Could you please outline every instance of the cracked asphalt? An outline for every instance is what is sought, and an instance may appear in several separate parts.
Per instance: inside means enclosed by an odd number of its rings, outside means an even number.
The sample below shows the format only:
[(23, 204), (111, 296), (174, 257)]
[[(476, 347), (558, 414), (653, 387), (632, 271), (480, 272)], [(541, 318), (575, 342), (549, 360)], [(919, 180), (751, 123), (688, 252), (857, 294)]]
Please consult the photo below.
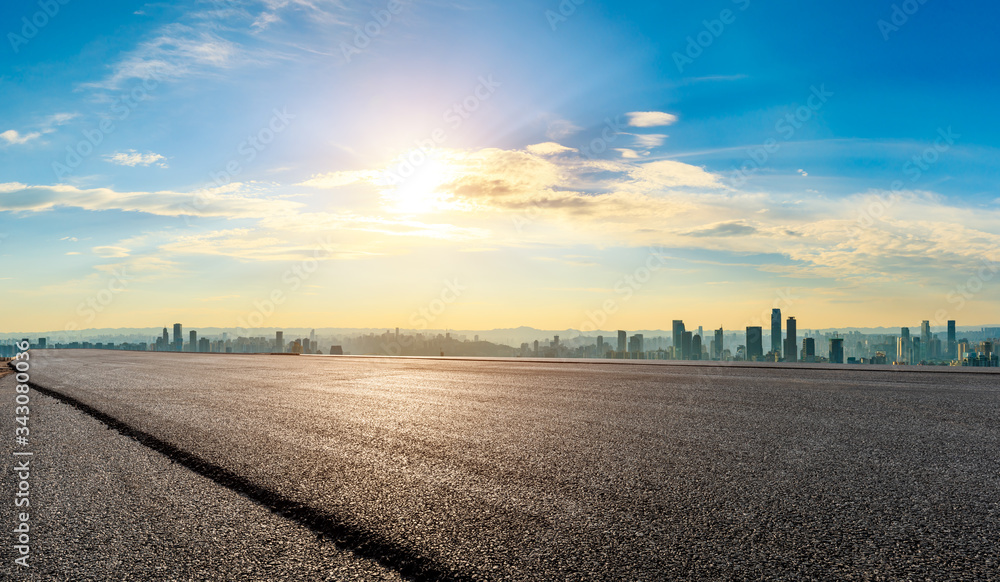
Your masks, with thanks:
[[(351, 580), (710, 580), (729, 579), (1000, 580), (1000, 373), (945, 370), (652, 364), (440, 359), (261, 356), (50, 350), (32, 352), (32, 442), (38, 474), (33, 479), (33, 573), (52, 580)], [(0, 519), (14, 524), (10, 500), (16, 483), (5, 459)], [(13, 433), (13, 383), (8, 375), (0, 384), (10, 411), (0, 414), (0, 435)], [(0, 574), (21, 576), (9, 551)], [(0, 449), (13, 449), (13, 436), (0, 440)]]

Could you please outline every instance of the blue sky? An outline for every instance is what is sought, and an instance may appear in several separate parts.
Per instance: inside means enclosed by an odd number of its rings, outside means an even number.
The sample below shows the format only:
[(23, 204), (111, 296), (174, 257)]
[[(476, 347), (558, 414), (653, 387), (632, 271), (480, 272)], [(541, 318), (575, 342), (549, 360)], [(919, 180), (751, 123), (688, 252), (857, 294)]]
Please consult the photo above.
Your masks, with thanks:
[[(99, 11), (82, 1), (6, 3), (1, 9), (4, 37), (0, 76), (0, 253), (24, 266), (0, 281), (25, 306), (8, 325), (17, 330), (159, 325), (183, 319), (194, 325), (232, 327), (252, 314), (269, 326), (408, 326), (414, 315), (457, 279), (465, 289), (433, 322), (434, 328), (579, 327), (598, 318), (605, 328), (665, 328), (671, 318), (736, 328), (752, 323), (777, 300), (804, 328), (856, 325), (915, 325), (924, 319), (959, 319), (961, 324), (1000, 322), (995, 267), (1000, 237), (997, 38), (989, 28), (1000, 10), (988, 3), (848, 2), (811, 4), (746, 0), (699, 3), (450, 2), (216, 1), (163, 3), (105, 2)], [(651, 255), (659, 266), (647, 277), (641, 273)], [(313, 263), (307, 277), (287, 272)], [(638, 271), (644, 282), (618, 285)]]

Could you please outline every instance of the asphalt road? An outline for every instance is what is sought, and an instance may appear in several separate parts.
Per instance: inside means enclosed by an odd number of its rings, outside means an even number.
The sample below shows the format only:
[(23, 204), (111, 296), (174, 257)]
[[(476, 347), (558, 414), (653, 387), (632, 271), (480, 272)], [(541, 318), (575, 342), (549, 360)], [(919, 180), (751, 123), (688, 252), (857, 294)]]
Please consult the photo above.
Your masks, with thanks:
[[(43, 400), (36, 441), (53, 451), (37, 486), (62, 489), (55, 501), (39, 502), (40, 521), (56, 524), (76, 505), (109, 503), (95, 483), (116, 484), (113, 511), (92, 529), (83, 517), (37, 535), (67, 553), (50, 562), (82, 571), (111, 555), (127, 565), (132, 553), (95, 544), (94, 534), (132, 539), (136, 529), (172, 540), (198, 539), (192, 531), (226, 531), (199, 556), (182, 548), (161, 555), (165, 568), (163, 579), (280, 579), (273, 572), (312, 572), (315, 579), (389, 578), (517, 580), (832, 579), (901, 580), (1000, 580), (1000, 375), (979, 373), (829, 369), (370, 358), (134, 353), (67, 350), (32, 352), (32, 382), (64, 403)], [(223, 562), (226, 556), (257, 556), (242, 576), (189, 565)], [(265, 571), (268, 544), (284, 547), (278, 570)], [(6, 479), (2, 500), (14, 486)], [(92, 442), (78, 435), (102, 434)]]

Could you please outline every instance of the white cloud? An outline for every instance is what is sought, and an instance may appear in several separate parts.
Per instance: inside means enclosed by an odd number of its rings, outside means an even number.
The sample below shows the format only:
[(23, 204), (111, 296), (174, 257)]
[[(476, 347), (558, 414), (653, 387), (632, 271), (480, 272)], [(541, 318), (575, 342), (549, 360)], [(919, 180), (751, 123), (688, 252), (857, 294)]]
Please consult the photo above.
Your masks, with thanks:
[(544, 143), (535, 144), (527, 146), (526, 149), (530, 153), (538, 155), (554, 155), (571, 152), (576, 152), (577, 150), (573, 148), (567, 147), (555, 142), (542, 142)]
[(37, 138), (41, 136), (41, 132), (33, 132), (22, 135), (16, 130), (11, 129), (0, 133), (0, 137), (9, 144), (15, 144), (20, 145)]
[(381, 172), (369, 171), (358, 171), (346, 170), (319, 174), (314, 174), (307, 180), (298, 184), (299, 185), (320, 188), (335, 188), (353, 184), (377, 181), (381, 176)]
[(160, 160), (165, 160), (164, 156), (151, 152), (144, 154), (131, 149), (126, 152), (117, 152), (103, 156), (106, 160), (116, 164), (130, 167), (141, 166), (148, 166), (155, 164), (159, 167), (166, 168), (167, 164)]
[(582, 128), (574, 124), (567, 120), (561, 119), (556, 119), (549, 122), (546, 131), (546, 137), (552, 140), (561, 140), (580, 131)]
[(630, 112), (625, 115), (629, 118), (629, 125), (633, 127), (654, 127), (671, 125), (678, 120), (677, 116), (669, 113), (653, 111), (645, 111), (641, 112)]
[(92, 252), (102, 258), (119, 258), (128, 257), (130, 254), (130, 249), (118, 246), (98, 246), (92, 248)]
[(626, 148), (615, 148), (615, 150), (621, 153), (622, 158), (627, 159), (638, 159), (641, 157), (635, 150)]
[(663, 134), (631, 134), (634, 138), (636, 143), (643, 148), (648, 149), (659, 147), (668, 136)]

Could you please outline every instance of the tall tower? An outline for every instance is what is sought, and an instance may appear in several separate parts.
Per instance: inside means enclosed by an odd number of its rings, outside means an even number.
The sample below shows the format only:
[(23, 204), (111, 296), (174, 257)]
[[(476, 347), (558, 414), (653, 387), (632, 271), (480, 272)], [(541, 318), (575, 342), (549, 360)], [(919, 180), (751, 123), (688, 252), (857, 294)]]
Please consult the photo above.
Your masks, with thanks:
[(762, 326), (748, 326), (746, 329), (746, 355), (748, 360), (753, 360), (756, 358), (763, 358), (762, 330)]
[(183, 347), (182, 326), (180, 323), (175, 323), (173, 326), (173, 335), (174, 351), (181, 352)]
[(947, 341), (948, 359), (956, 359), (957, 355), (956, 328), (954, 320), (947, 320)]
[(283, 353), (284, 351), (283, 331), (276, 331), (274, 351), (279, 353)]
[(798, 359), (796, 358), (797, 348), (797, 325), (795, 317), (788, 317), (786, 321), (786, 338), (784, 342), (784, 359), (788, 362), (794, 362)]
[(830, 338), (830, 344), (829, 361), (831, 363), (844, 364), (843, 338)]
[(721, 327), (715, 331), (715, 352), (713, 355), (714, 359), (722, 360), (724, 338), (723, 340), (724, 333), (723, 328)]
[(924, 347), (929, 346), (931, 338), (930, 324), (928, 320), (923, 320), (921, 326), (921, 342)]
[(771, 316), (771, 351), (775, 353), (780, 353), (782, 345), (781, 320), (781, 310), (778, 308), (773, 308)]
[(682, 320), (673, 320), (672, 325), (672, 338), (674, 349), (674, 355), (675, 359), (681, 359), (681, 346), (683, 339), (683, 334), (686, 329)]
[(618, 334), (618, 347), (617, 352), (623, 353), (627, 351), (627, 336), (626, 331), (618, 330), (617, 334)]
[(167, 349), (169, 345), (169, 337), (168, 330), (165, 326), (162, 331), (162, 337), (163, 349)]
[(189, 342), (188, 351), (193, 352), (198, 352), (197, 335), (197, 331), (193, 330), (189, 332)]

